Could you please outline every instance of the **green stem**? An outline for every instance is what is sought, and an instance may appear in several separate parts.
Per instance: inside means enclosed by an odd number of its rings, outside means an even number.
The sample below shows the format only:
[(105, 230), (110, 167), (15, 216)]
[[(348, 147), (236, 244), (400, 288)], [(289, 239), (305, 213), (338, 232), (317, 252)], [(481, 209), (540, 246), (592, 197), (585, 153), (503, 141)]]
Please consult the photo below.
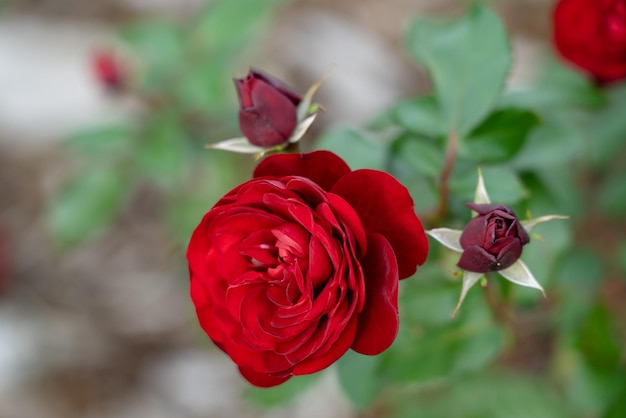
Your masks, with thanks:
[(456, 131), (450, 131), (448, 137), (446, 155), (445, 153), (444, 166), (439, 181), (439, 207), (437, 213), (438, 218), (441, 219), (445, 218), (449, 209), (449, 196), (450, 192), (449, 187), (449, 182), (453, 169), (458, 147), (458, 141)]

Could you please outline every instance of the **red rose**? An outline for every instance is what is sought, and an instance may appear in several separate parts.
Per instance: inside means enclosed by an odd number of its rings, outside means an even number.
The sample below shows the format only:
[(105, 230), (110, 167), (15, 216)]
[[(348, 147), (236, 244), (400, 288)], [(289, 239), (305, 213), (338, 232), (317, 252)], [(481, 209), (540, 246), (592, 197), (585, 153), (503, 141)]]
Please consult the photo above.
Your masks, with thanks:
[(464, 270), (481, 273), (503, 270), (510, 266), (520, 258), (523, 246), (529, 242), (529, 237), (513, 211), (505, 205), (468, 203), (467, 205), (473, 210), (477, 212), (477, 216), (472, 219), (465, 227), (460, 237), (460, 242), (463, 252), (457, 266)]
[(245, 78), (234, 80), (240, 103), (239, 122), (241, 131), (251, 144), (263, 147), (275, 146), (286, 142), (296, 128), (297, 122), (297, 107), (301, 100), (300, 96), (278, 80), (257, 70), (251, 70)]
[(601, 83), (605, 83), (626, 78), (626, 0), (562, 0), (557, 4), (554, 14), (554, 41), (558, 50), (563, 57), (593, 76)]
[(216, 345), (229, 355), (238, 366), (243, 376), (254, 385), (266, 387), (281, 384), (292, 376), (314, 373), (332, 364), (350, 348), (362, 354), (375, 355), (390, 347), (398, 331), (398, 280), (411, 276), (427, 257), (428, 243), (423, 228), (413, 209), (413, 202), (406, 188), (387, 173), (366, 169), (353, 171), (335, 154), (323, 150), (305, 154), (281, 154), (270, 156), (258, 165), (253, 178), (229, 192), (206, 214), (192, 235), (187, 254), (191, 279), (191, 294), (201, 326)]

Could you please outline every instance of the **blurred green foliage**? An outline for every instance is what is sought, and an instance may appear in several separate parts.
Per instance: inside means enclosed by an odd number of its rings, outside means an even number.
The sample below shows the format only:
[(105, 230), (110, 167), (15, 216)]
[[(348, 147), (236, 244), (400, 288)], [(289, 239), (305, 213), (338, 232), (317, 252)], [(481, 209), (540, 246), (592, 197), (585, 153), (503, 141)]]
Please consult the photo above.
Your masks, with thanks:
[(247, 159), (229, 154), (208, 152), (203, 149), (204, 144), (235, 135), (237, 131), (236, 95), (229, 80), (248, 65), (244, 58), (251, 53), (255, 40), (266, 27), (281, 0), (214, 0), (191, 21), (184, 24), (149, 20), (136, 23), (122, 29), (121, 38), (128, 58), (127, 89), (125, 93), (137, 100), (142, 108), (139, 114), (124, 122), (88, 128), (69, 136), (66, 141), (66, 149), (76, 163), (74, 174), (50, 203), (48, 219), (52, 236), (60, 247), (71, 247), (101, 234), (120, 214), (138, 189), (147, 187), (157, 190), (165, 204), (161, 214), (180, 244), (185, 242), (201, 217), (219, 197), (249, 176), (253, 163)]
[[(547, 300), (535, 290), (513, 286), (494, 275), (485, 289), (473, 288), (455, 320), (450, 319), (461, 289), (460, 275), (455, 274), (458, 255), (433, 242), (428, 262), (400, 286), (400, 332), (393, 346), (379, 357), (366, 357), (349, 352), (332, 369), (357, 409), (383, 411), (388, 418), (449, 417), (581, 417), (616, 418), (626, 416), (626, 312), (623, 301), (626, 294), (626, 241), (623, 221), (626, 210), (626, 83), (599, 90), (583, 76), (548, 58), (539, 80), (522, 90), (504, 90), (511, 65), (510, 41), (501, 20), (485, 6), (473, 6), (465, 15), (444, 22), (427, 19), (414, 20), (407, 33), (406, 48), (418, 65), (429, 73), (433, 83), (432, 94), (401, 99), (365, 127), (338, 126), (323, 132), (312, 147), (333, 150), (355, 168), (385, 169), (406, 185), (427, 228), (442, 226), (461, 229), (471, 216), (465, 203), (473, 200), (480, 165), (492, 202), (510, 205), (521, 218), (552, 214), (569, 215), (571, 219), (538, 225), (521, 257), (547, 291)], [(217, 198), (249, 175), (244, 158), (201, 149), (206, 141), (233, 136), (236, 112), (230, 76), (242, 67), (242, 54), (249, 49), (276, 5), (277, 1), (216, 0), (189, 26), (149, 22), (129, 28), (123, 35), (141, 64), (136, 93), (149, 105), (147, 111), (131, 123), (88, 130), (68, 138), (67, 149), (79, 157), (79, 168), (87, 166), (90, 173), (72, 179), (53, 202), (49, 213), (53, 235), (63, 244), (72, 245), (109, 224), (137, 186), (148, 182), (166, 195), (165, 217), (182, 242)], [(249, 389), (248, 397), (268, 407), (287, 402), (315, 382), (317, 376), (303, 376), (268, 390)], [(448, 179), (441, 174), (451, 168)]]

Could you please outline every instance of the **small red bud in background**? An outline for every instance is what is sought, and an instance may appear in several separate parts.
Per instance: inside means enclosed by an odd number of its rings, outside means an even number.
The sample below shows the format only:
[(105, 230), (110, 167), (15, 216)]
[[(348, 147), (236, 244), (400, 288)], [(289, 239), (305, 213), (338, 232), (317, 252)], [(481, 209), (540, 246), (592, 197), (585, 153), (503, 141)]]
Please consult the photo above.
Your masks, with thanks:
[(124, 89), (125, 85), (125, 74), (119, 59), (113, 51), (109, 50), (98, 50), (92, 56), (92, 70), (98, 82), (107, 89), (111, 91), (118, 92)]

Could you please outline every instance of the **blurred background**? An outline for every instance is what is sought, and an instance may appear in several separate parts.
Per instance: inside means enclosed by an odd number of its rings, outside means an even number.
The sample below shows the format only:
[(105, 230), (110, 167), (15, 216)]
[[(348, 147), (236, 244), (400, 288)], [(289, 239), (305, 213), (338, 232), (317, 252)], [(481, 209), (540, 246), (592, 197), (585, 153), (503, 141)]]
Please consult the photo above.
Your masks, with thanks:
[[(340, 125), (363, 125), (399, 99), (429, 91), (428, 76), (409, 59), (403, 45), (408, 20), (420, 16), (453, 16), (466, 8), (466, 2), (449, 0), (88, 0), (7, 0), (0, 2), (0, 418), (219, 417), (327, 417), (386, 416), (375, 408), (359, 412), (343, 394), (334, 372), (326, 373), (300, 396), (275, 408), (263, 408), (248, 397), (246, 385), (226, 356), (212, 346), (199, 328), (188, 295), (188, 278), (184, 256), (187, 237), (203, 215), (221, 195), (251, 175), (252, 159), (202, 149), (203, 144), (237, 136), (237, 102), (231, 79), (245, 74), (250, 66), (266, 70), (302, 93), (332, 67), (334, 71), (315, 97), (325, 108), (308, 137)], [(550, 0), (510, 0), (490, 2), (503, 19), (513, 42), (514, 65), (507, 87), (513, 89), (532, 83), (543, 58), (550, 53)], [(500, 361), (514, 369), (544, 373), (546, 356), (537, 351), (555, 344), (549, 333), (526, 330), (525, 348), (503, 354)], [(624, 341), (626, 285), (619, 277), (601, 288), (609, 307), (597, 312), (598, 324), (590, 323), (590, 333), (605, 326), (603, 315), (614, 315)], [(624, 231), (600, 217), (583, 231), (594, 231), (591, 240), (614, 251)], [(599, 386), (575, 389), (589, 397), (584, 416), (593, 417), (606, 409)], [(604, 265), (590, 261), (599, 280), (610, 276)], [(511, 384), (511, 397), (531, 390), (528, 384)], [(623, 345), (607, 351), (624, 363)], [(451, 408), (445, 416), (468, 416)], [(604, 348), (599, 348), (598, 361), (603, 362)]]

